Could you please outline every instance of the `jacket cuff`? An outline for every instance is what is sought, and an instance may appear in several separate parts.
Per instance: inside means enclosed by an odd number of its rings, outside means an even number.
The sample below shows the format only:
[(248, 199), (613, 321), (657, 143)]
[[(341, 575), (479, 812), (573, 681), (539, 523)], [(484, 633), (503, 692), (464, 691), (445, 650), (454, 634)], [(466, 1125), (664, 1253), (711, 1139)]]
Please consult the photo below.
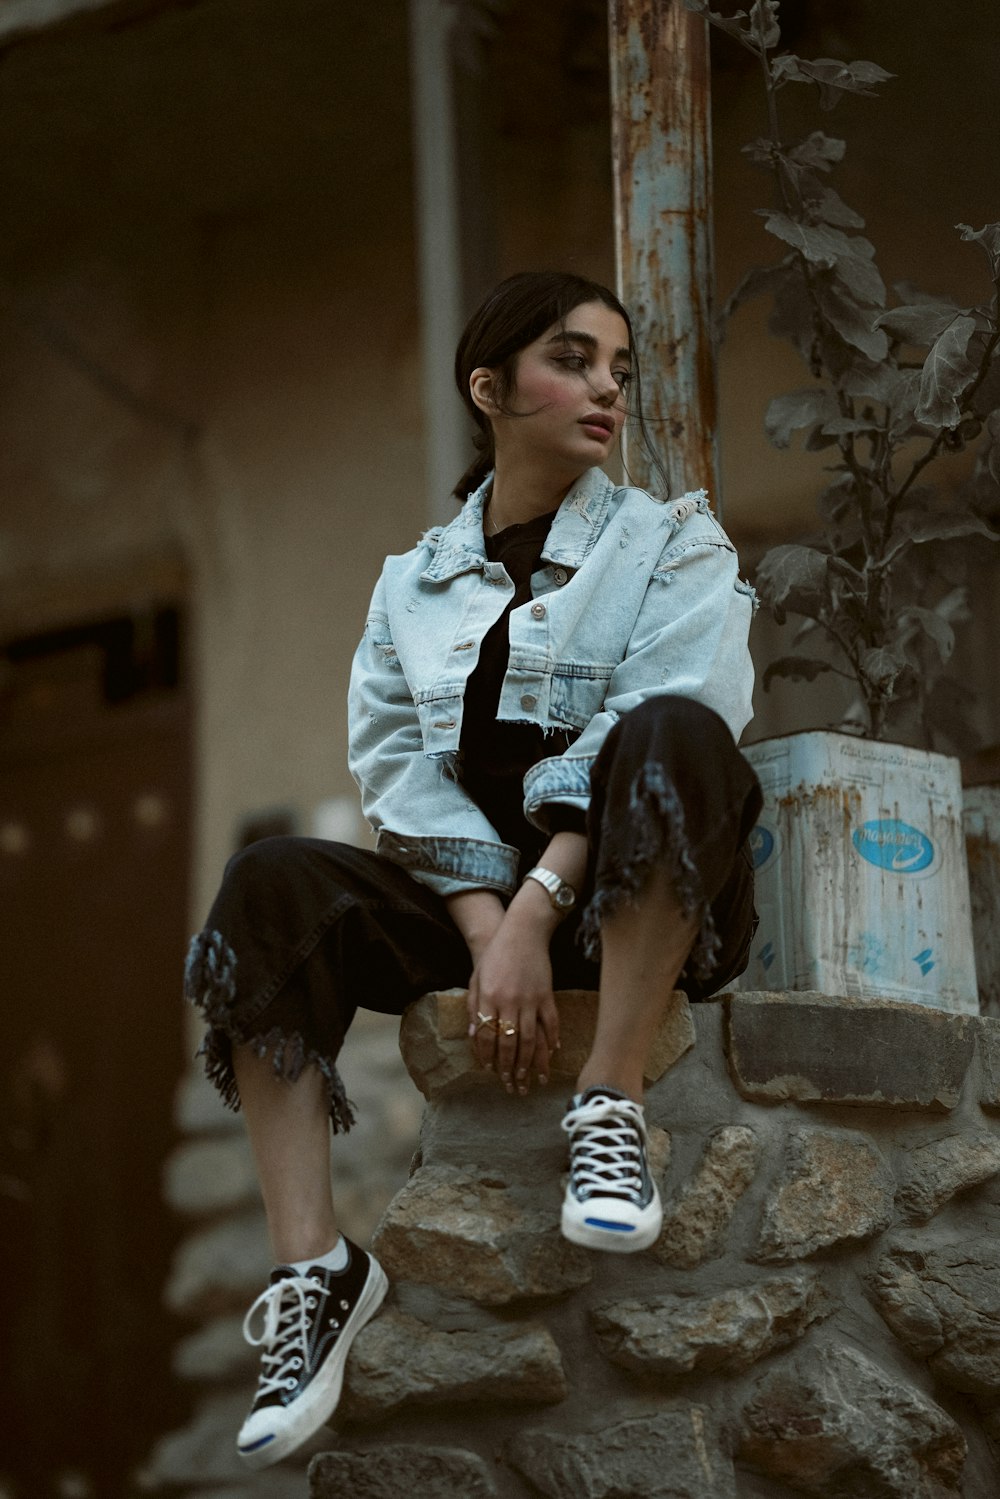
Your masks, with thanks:
[(498, 842), (461, 838), (400, 835), (383, 828), (377, 835), (376, 852), (404, 869), (415, 879), (443, 896), (478, 888), (491, 889), (508, 896), (515, 892), (520, 850)]

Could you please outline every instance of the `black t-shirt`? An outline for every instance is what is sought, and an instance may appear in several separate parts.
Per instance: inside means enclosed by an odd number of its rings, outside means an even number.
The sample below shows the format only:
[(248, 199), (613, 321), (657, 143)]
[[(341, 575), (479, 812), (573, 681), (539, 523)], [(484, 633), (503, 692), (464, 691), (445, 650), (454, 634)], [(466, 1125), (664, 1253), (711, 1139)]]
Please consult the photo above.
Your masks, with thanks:
[[(509, 613), (532, 598), (530, 578), (540, 565), (542, 551), (556, 511), (522, 524), (515, 524), (484, 540), (488, 559), (502, 563), (514, 584), (514, 594), (504, 612), (482, 640), (479, 659), (466, 687), (458, 769), (459, 781), (489, 818), (504, 843), (522, 850), (521, 875), (536, 862), (550, 838), (527, 822), (523, 813), (523, 776), (539, 760), (563, 753), (579, 735), (575, 730), (544, 731), (535, 723), (497, 721), (496, 717), (501, 687), (509, 662)], [(583, 832), (586, 816), (576, 808), (554, 805), (549, 814), (551, 832), (565, 829)]]

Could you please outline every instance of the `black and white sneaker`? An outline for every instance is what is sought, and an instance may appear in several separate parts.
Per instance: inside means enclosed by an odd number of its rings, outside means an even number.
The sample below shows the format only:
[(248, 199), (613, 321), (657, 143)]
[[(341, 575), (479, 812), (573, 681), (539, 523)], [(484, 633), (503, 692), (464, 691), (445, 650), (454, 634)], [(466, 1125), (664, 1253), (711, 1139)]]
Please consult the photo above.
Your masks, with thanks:
[(649, 1170), (646, 1149), (647, 1139), (643, 1107), (615, 1089), (594, 1086), (573, 1098), (561, 1124), (570, 1137), (570, 1174), (563, 1203), (561, 1225), (563, 1236), (575, 1243), (597, 1249), (628, 1253), (647, 1248), (656, 1241), (662, 1227), (662, 1209), (659, 1194)]
[[(340, 1272), (313, 1264), (304, 1275), (285, 1264), (273, 1270), (268, 1287), (254, 1302), (243, 1321), (246, 1342), (263, 1349), (257, 1395), (237, 1438), (238, 1453), (251, 1468), (262, 1468), (285, 1458), (331, 1418), (339, 1401), (347, 1356), (356, 1333), (372, 1318), (386, 1295), (388, 1282), (379, 1262), (346, 1239), (349, 1257), (347, 1266)], [(253, 1331), (253, 1322), (260, 1312), (264, 1323), (259, 1335)]]

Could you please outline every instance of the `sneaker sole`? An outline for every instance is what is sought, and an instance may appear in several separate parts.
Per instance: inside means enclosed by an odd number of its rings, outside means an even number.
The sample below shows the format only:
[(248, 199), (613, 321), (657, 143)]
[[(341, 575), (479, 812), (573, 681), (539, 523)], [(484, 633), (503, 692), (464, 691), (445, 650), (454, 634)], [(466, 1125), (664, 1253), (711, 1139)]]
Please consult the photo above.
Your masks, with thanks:
[(388, 1292), (388, 1280), (380, 1264), (373, 1258), (366, 1282), (353, 1311), (345, 1324), (335, 1347), (280, 1431), (269, 1440), (260, 1437), (248, 1448), (236, 1447), (244, 1465), (255, 1470), (271, 1466), (291, 1454), (331, 1418), (340, 1400), (346, 1363), (355, 1336), (377, 1312)]
[(568, 1194), (563, 1204), (561, 1219), (561, 1233), (568, 1240), (581, 1246), (614, 1253), (635, 1253), (650, 1247), (658, 1239), (662, 1226), (662, 1207), (657, 1193), (652, 1200), (631, 1222), (622, 1221), (622, 1200), (614, 1198), (592, 1198), (581, 1204)]

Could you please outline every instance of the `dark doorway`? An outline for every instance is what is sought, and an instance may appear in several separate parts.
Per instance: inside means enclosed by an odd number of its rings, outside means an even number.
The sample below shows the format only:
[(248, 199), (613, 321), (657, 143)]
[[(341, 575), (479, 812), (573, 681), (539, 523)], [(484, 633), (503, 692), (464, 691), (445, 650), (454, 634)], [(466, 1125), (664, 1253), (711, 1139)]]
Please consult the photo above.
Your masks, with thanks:
[(179, 1231), (162, 1201), (161, 1168), (173, 1141), (172, 1104), (184, 1057), (180, 967), (187, 923), (191, 780), (190, 717), (181, 671), (180, 616), (175, 608), (161, 608), (8, 644), (0, 659), (0, 966), (4, 1033), (0, 1061), (0, 1305), (4, 1326), (0, 1397), (6, 1435), (0, 1455), (0, 1476), (19, 1498), (119, 1499), (132, 1492), (128, 1476), (159, 1434), (182, 1421), (187, 1408), (169, 1375), (169, 1350), (178, 1333), (161, 1306), (162, 1288)]

